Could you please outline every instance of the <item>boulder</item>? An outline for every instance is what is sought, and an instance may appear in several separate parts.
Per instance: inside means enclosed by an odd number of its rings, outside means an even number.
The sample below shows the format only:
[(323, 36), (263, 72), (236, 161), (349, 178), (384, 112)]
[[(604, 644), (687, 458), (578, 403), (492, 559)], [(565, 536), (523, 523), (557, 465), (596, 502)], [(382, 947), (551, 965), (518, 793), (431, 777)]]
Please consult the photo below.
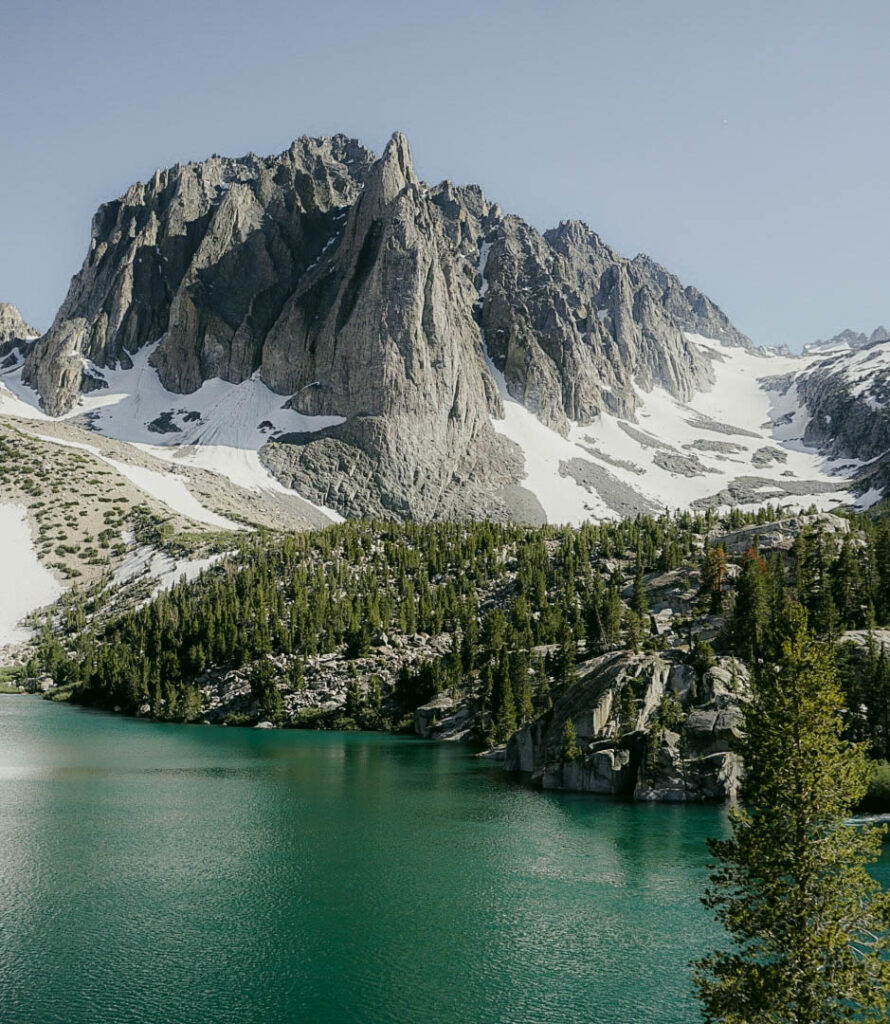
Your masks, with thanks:
[(750, 526), (721, 535), (720, 541), (731, 555), (740, 555), (757, 544), (760, 550), (790, 550), (798, 534), (806, 527), (840, 538), (850, 532), (849, 520), (827, 513), (819, 513), (792, 517), (775, 522)]

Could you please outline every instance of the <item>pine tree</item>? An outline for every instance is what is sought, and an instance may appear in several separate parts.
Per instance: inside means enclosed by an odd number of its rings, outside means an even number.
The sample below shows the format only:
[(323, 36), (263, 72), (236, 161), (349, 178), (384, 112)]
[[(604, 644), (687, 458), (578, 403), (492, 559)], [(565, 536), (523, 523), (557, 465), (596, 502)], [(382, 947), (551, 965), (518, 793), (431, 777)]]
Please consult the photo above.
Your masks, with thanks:
[(486, 657), (490, 660), (496, 659), (505, 645), (506, 621), (504, 614), (499, 608), (490, 610), (483, 621), (482, 636), (482, 644), (486, 653)]
[(849, 533), (845, 535), (840, 554), (833, 568), (834, 586), (833, 603), (836, 608), (840, 626), (847, 628), (854, 628), (862, 625), (867, 598), (863, 593), (863, 581), (860, 566), (862, 554), (854, 547)]
[(536, 683), (534, 698), (535, 708), (538, 714), (544, 714), (552, 708), (553, 704), (551, 690), (544, 661), (540, 656), (536, 656), (534, 663), (534, 672)]
[(305, 688), (305, 674), (302, 660), (298, 657), (293, 659), (290, 668), (290, 683), (293, 689), (300, 691)]
[(637, 716), (637, 702), (632, 685), (626, 682), (621, 689), (619, 707), (619, 719), (621, 732), (628, 732), (632, 731), (636, 728)]
[(626, 610), (623, 622), (626, 642), (631, 651), (635, 653), (638, 651), (643, 638), (643, 623), (639, 616), (632, 610)]
[(577, 741), (577, 730), (571, 718), (568, 718), (565, 723), (563, 732), (562, 761), (573, 761), (580, 757), (582, 753)]
[(600, 616), (602, 624), (602, 641), (605, 646), (616, 643), (620, 638), (622, 623), (622, 606), (619, 592), (616, 586), (612, 585), (605, 590)]
[(353, 665), (352, 672), (347, 686), (345, 704), (344, 709), (346, 716), (357, 722), (361, 719), (364, 706), (364, 697), (358, 677)]
[(277, 685), (273, 666), (267, 659), (263, 658), (253, 666), (249, 674), (251, 696), (260, 716), (265, 719), (274, 720), (280, 717), (283, 705), (282, 697)]
[(705, 556), (702, 571), (701, 593), (707, 602), (709, 614), (718, 614), (721, 610), (724, 589), (727, 581), (727, 557), (725, 548), (721, 546), (710, 547)]
[(506, 742), (517, 728), (516, 706), (509, 675), (504, 678), (501, 694), (501, 699), (496, 721), (497, 738), (499, 742)]
[(642, 554), (638, 551), (637, 558), (635, 575), (630, 606), (633, 612), (641, 619), (645, 619), (648, 612), (648, 602), (645, 590), (643, 568)]
[(530, 677), (528, 658), (524, 650), (515, 650), (509, 655), (511, 688), (516, 702), (516, 712), (518, 723), (523, 725), (531, 721), (535, 716)]
[(744, 809), (731, 810), (732, 837), (709, 844), (718, 860), (705, 901), (730, 934), (733, 945), (696, 963), (697, 988), (708, 1024), (828, 1024), (845, 1021), (886, 1022), (890, 984), (890, 937), (890, 894), (882, 892), (865, 867), (879, 856), (882, 830), (850, 827), (843, 822), (867, 790), (868, 768), (863, 751), (841, 740), (841, 695), (830, 650), (811, 638), (802, 607), (791, 605), (783, 625), (780, 651), (754, 667), (751, 701), (745, 712), (745, 734), (739, 748), (746, 768), (742, 791)]
[(505, 742), (516, 731), (517, 723), (516, 703), (511, 682), (509, 660), (506, 650), (502, 649), (501, 655), (494, 667), (493, 674), (492, 697), (494, 728), (494, 737), (497, 742)]
[(565, 623), (560, 633), (559, 666), (560, 683), (565, 688), (571, 687), (577, 680), (576, 662), (577, 658), (577, 647), (574, 636), (569, 625)]
[(868, 675), (866, 694), (869, 731), (873, 753), (879, 758), (890, 759), (890, 665), (884, 645), (877, 646), (870, 637), (871, 645), (878, 648), (871, 656), (865, 670)]
[(380, 676), (377, 674), (372, 674), (368, 681), (367, 705), (369, 710), (372, 715), (377, 716), (380, 714), (382, 702), (382, 685)]
[(767, 583), (767, 567), (762, 557), (752, 549), (746, 552), (738, 585), (730, 629), (734, 647), (741, 656), (752, 662), (760, 656), (766, 642), (769, 622), (769, 605)]
[(601, 610), (604, 594), (601, 577), (595, 576), (592, 585), (585, 597), (583, 614), (585, 635), (588, 653), (599, 652), (607, 644)]
[(190, 722), (195, 720), (200, 717), (202, 709), (203, 700), (201, 690), (196, 686), (183, 686), (182, 698), (180, 706), (180, 713), (184, 721)]

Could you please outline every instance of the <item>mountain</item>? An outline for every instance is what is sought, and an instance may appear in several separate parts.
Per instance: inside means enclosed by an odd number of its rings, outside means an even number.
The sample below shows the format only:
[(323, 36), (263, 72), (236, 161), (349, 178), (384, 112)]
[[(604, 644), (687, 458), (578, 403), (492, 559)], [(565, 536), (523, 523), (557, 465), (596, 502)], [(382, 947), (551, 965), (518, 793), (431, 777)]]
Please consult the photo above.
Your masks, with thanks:
[(8, 303), (0, 303), (0, 369), (12, 367), (21, 361), (19, 350), (26, 350), (30, 343), (37, 338), (39, 333), (24, 321), (19, 311), (15, 306)]
[(880, 338), (851, 349), (841, 350), (816, 361), (796, 376), (794, 383), (798, 399), (807, 411), (808, 417), (803, 435), (805, 444), (816, 446), (830, 458), (847, 458), (856, 475), (859, 489), (865, 492), (864, 504), (878, 499), (890, 490), (890, 342)]
[(856, 350), (871, 344), (890, 340), (890, 332), (883, 326), (878, 326), (870, 335), (846, 329), (826, 340), (818, 340), (803, 346), (803, 354), (808, 355), (819, 355), (851, 350)]
[(241, 486), (286, 489), (327, 514), (421, 520), (470, 517), (533, 522), (581, 522), (681, 506), (757, 505), (772, 500), (832, 507), (855, 500), (847, 440), (809, 425), (817, 378), (791, 386), (818, 359), (756, 349), (711, 300), (642, 254), (630, 260), (616, 253), (582, 222), (570, 221), (542, 233), (488, 200), (477, 186), (428, 185), (417, 178), (405, 137), (395, 134), (380, 158), (346, 136), (300, 139), (277, 157), (216, 158), (165, 169), (99, 209), (93, 220), (89, 253), (49, 331), (28, 347), (23, 367), (11, 366), (3, 379), (20, 402), (97, 431), (182, 465), (224, 474)]

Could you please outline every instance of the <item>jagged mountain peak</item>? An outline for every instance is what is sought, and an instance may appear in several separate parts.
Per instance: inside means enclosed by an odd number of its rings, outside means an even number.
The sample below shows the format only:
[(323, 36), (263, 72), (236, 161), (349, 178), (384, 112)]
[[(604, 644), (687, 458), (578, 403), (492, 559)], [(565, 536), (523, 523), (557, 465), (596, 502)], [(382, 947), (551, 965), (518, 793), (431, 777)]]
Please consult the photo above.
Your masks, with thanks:
[(890, 340), (890, 332), (883, 325), (879, 325), (869, 334), (862, 332), (858, 332), (848, 328), (827, 339), (822, 339), (803, 345), (803, 354), (808, 355), (826, 354), (832, 352), (851, 350), (854, 351), (879, 342)]
[(0, 344), (15, 341), (30, 341), (37, 337), (39, 333), (25, 322), (16, 306), (5, 302), (0, 302)]
[(408, 140), (402, 132), (396, 131), (392, 135), (385, 148), (380, 162), (381, 172), (385, 174), (391, 170), (397, 174), (402, 183), (402, 187), (408, 183), (416, 184), (418, 180), (414, 168)]
[[(293, 429), (245, 422), (239, 436), (263, 443), (263, 460), (284, 485), (341, 514), (425, 518), (474, 515), (542, 521), (662, 507), (676, 473), (695, 479), (695, 501), (712, 495), (739, 445), (706, 437), (720, 406), (697, 413), (686, 405), (715, 388), (720, 364), (750, 367), (753, 389), (766, 357), (727, 358), (726, 346), (750, 350), (750, 343), (713, 302), (648, 257), (623, 258), (582, 220), (567, 220), (542, 234), (517, 215), (503, 213), (476, 185), (424, 184), (416, 173), (407, 139), (396, 131), (379, 157), (347, 135), (302, 137), (277, 156), (218, 157), (157, 172), (96, 212), (89, 253), (49, 331), (32, 346), (22, 373), (51, 415), (74, 414), (85, 391), (153, 388), (151, 402), (130, 401), (128, 409), (146, 408), (146, 421), (126, 425), (130, 440), (151, 441), (160, 428), (188, 435), (191, 445), (213, 445), (219, 429), (203, 416), (207, 392), (219, 386), (265, 388)], [(706, 431), (654, 450), (642, 422), (671, 402), (670, 431)], [(743, 429), (758, 442), (749, 454), (762, 474), (765, 407), (760, 421)], [(113, 431), (121, 419), (94, 413), (93, 423)], [(651, 472), (661, 481), (653, 492), (635, 476)], [(226, 392), (226, 408), (238, 406), (237, 391)], [(738, 494), (758, 493), (746, 482)]]
[(568, 219), (560, 222), (557, 227), (545, 230), (543, 234), (545, 239), (554, 244), (561, 242), (573, 244), (577, 246), (589, 246), (595, 249), (602, 248), (612, 252), (586, 221), (578, 219)]

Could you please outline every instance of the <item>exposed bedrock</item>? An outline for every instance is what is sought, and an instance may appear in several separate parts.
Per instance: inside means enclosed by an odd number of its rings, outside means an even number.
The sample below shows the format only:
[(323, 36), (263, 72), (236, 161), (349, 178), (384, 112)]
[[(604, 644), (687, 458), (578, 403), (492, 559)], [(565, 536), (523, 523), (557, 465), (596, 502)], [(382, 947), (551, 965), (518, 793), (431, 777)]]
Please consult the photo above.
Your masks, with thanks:
[[(507, 770), (530, 773), (532, 781), (546, 789), (563, 789), (628, 796), (638, 800), (683, 801), (722, 800), (735, 796), (740, 776), (740, 761), (732, 748), (741, 724), (740, 702), (748, 689), (748, 673), (743, 663), (731, 658), (720, 658), (717, 665), (700, 674), (676, 653), (631, 655), (624, 650), (596, 658), (579, 667), (579, 682), (563, 695), (548, 714), (515, 733), (508, 743), (505, 762)], [(567, 761), (563, 749), (565, 725), (570, 720), (574, 726), (582, 756)]]

